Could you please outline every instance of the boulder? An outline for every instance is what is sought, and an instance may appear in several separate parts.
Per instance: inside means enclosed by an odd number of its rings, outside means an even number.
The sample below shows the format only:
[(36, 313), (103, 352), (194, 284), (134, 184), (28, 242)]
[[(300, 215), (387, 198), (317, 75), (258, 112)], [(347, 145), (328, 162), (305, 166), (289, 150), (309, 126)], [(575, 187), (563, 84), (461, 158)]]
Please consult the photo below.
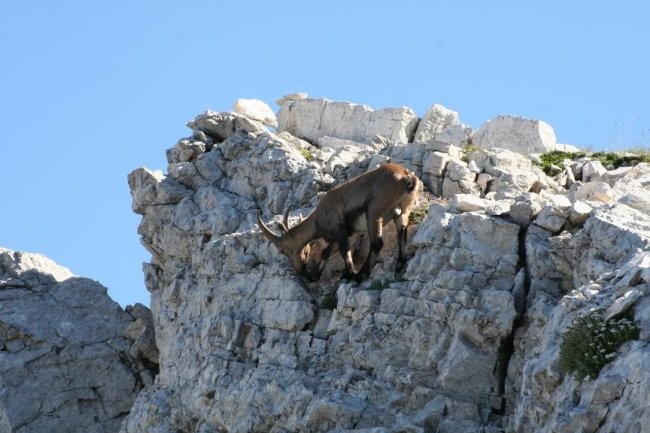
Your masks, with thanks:
[(277, 119), (275, 114), (266, 103), (258, 99), (243, 99), (243, 98), (236, 101), (233, 106), (233, 111), (240, 114), (269, 126), (277, 127)]
[(463, 147), (467, 145), (468, 137), (471, 132), (471, 128), (460, 123), (458, 113), (448, 109), (438, 104), (433, 104), (426, 112), (419, 123), (414, 138), (414, 142), (428, 142), (433, 140), (448, 143), (456, 146)]
[(555, 150), (556, 142), (555, 134), (551, 126), (543, 121), (508, 115), (502, 115), (486, 122), (477, 130), (472, 133), (471, 138), (471, 144), (482, 149), (488, 149), (500, 148), (509, 150), (526, 156), (535, 153), (544, 153)]

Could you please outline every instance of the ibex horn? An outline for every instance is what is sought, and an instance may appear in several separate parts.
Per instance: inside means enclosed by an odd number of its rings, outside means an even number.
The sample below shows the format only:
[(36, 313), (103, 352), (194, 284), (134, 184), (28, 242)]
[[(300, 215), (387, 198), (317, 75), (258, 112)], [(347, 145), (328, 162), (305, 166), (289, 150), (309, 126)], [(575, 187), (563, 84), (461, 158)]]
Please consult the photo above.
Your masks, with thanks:
[(265, 237), (270, 241), (275, 244), (279, 243), (280, 237), (278, 236), (269, 229), (264, 223), (261, 218), (261, 212), (258, 208), (257, 213), (258, 223), (261, 230)]

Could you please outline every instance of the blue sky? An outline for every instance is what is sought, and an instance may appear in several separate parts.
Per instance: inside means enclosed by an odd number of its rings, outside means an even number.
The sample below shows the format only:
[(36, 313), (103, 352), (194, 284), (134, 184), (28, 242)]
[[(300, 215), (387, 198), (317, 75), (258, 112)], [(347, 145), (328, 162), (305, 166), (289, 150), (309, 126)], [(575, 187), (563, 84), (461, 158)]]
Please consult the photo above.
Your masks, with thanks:
[(238, 97), (263, 99), (275, 109), (274, 100), (286, 93), (302, 91), (314, 96), (367, 104), (375, 108), (407, 105), (421, 115), (435, 102), (459, 112), (461, 121), (475, 128), (499, 114), (515, 114), (544, 120), (554, 128), (558, 141), (596, 150), (650, 146), (649, 61), (650, 33), (650, 3), (642, 1), (546, 1), (542, 2), (500, 1), (349, 1), (188, 1), (182, 2), (138, 0), (101, 2), (63, 1), (5, 1), (0, 4), (0, 246), (44, 254), (80, 275), (99, 280), (119, 304), (149, 303), (140, 265), (149, 258), (136, 233), (139, 216), (132, 213), (126, 175), (138, 166), (166, 169), (165, 150), (190, 133), (184, 124), (206, 109), (229, 110)]

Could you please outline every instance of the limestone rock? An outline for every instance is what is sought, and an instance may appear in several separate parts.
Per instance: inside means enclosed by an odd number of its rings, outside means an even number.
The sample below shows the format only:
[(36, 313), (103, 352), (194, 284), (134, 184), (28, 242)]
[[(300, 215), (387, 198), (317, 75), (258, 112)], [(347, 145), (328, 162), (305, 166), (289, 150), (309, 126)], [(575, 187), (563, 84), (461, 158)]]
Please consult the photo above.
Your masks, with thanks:
[[(132, 354), (133, 341), (126, 329), (135, 324), (133, 316), (124, 311), (107, 296), (105, 288), (95, 281), (74, 276), (67, 270), (41, 255), (18, 252), (0, 248), (0, 347), (2, 355), (0, 366), (0, 380), (2, 387), (0, 398), (0, 430), (26, 432), (116, 432), (143, 385), (151, 385), (157, 368), (156, 360), (147, 359), (139, 353)], [(150, 314), (145, 307), (141, 307), (140, 315), (145, 321)]]
[(553, 130), (550, 125), (542, 121), (507, 115), (502, 115), (486, 122), (477, 130), (472, 133), (471, 138), (472, 144), (480, 148), (485, 149), (501, 148), (513, 151), (524, 155), (528, 155), (532, 153), (544, 153), (550, 151), (555, 150), (556, 138)]
[(293, 100), (290, 104), (283, 104), (278, 116), (279, 131), (286, 131), (298, 137), (315, 142), (321, 137), (328, 136), (352, 141), (370, 143), (377, 134), (395, 143), (406, 143), (410, 141), (418, 122), (418, 118), (412, 110), (404, 107), (375, 110), (365, 105), (353, 104), (345, 102), (334, 102), (324, 99), (307, 99)]
[(639, 188), (626, 194), (618, 200), (620, 202), (626, 204), (626, 205), (645, 213), (650, 213), (650, 191), (643, 189)]
[(427, 142), (433, 140), (449, 143), (456, 146), (464, 147), (467, 143), (471, 128), (460, 123), (459, 117), (457, 112), (450, 110), (438, 104), (434, 104), (427, 111), (419, 123), (414, 138), (414, 142)]
[(569, 199), (564, 196), (555, 196), (551, 199), (552, 203), (545, 206), (542, 209), (535, 219), (535, 223), (541, 227), (554, 233), (559, 232), (568, 220), (571, 206)]
[(592, 211), (592, 207), (586, 203), (577, 199), (576, 201), (572, 203), (569, 213), (569, 221), (575, 225), (579, 225), (583, 223), (588, 217)]
[(490, 205), (490, 201), (471, 194), (456, 194), (450, 203), (450, 208), (459, 212), (469, 212), (487, 209)]
[[(535, 167), (528, 157), (513, 150), (485, 149), (463, 151), (457, 114), (435, 105), (420, 123), (413, 142), (409, 142), (417, 119), (409, 109), (372, 110), (362, 105), (294, 97), (281, 102), (279, 133), (237, 113), (210, 114), (191, 125), (194, 134), (168, 151), (168, 174), (138, 168), (129, 177), (135, 211), (143, 216), (138, 232), (153, 258), (144, 267), (146, 285), (150, 289), (158, 354), (148, 342), (148, 322), (139, 319), (138, 308), (130, 310), (129, 350), (148, 361), (159, 359), (161, 370), (157, 380), (143, 390), (122, 427), (122, 432), (159, 431), (241, 432), (256, 431), (316, 432), (467, 431), (595, 431), (599, 426), (637, 428), (629, 407), (643, 423), (648, 391), (646, 341), (650, 333), (650, 254), (650, 221), (637, 200), (629, 198), (650, 186), (650, 168), (643, 165), (623, 172), (599, 174), (607, 199), (597, 196), (601, 184), (581, 181), (588, 159), (565, 166), (569, 191)], [(401, 163), (419, 175), (429, 189), (421, 196), (428, 203), (418, 211), (426, 217), (409, 227), (406, 271), (395, 278), (396, 234), (392, 223), (384, 227), (384, 244), (369, 279), (359, 284), (338, 280), (345, 265), (338, 252), (331, 255), (320, 280), (313, 283), (295, 275), (287, 259), (261, 235), (256, 222), (257, 208), (270, 226), (290, 207), (289, 227), (315, 208), (326, 190), (385, 161)], [(560, 374), (557, 359), (563, 334), (573, 318), (599, 307), (613, 315), (626, 311), (635, 316), (643, 340), (626, 343), (596, 379), (579, 383)], [(513, 141), (531, 148), (556, 142), (542, 122), (505, 118), (495, 134), (483, 131), (484, 140)], [(352, 236), (355, 263), (369, 250), (367, 236)], [(312, 242), (309, 266), (317, 263), (326, 243), (321, 240)]]
[(303, 92), (299, 92), (295, 93), (291, 93), (283, 96), (277, 100), (276, 99), (276, 103), (280, 106), (284, 105), (286, 103), (290, 103), (294, 101), (308, 98), (308, 94)]
[(510, 215), (515, 222), (523, 227), (527, 227), (531, 222), (539, 213), (542, 209), (542, 204), (539, 198), (535, 195), (528, 193), (517, 196), (510, 206)]
[(241, 98), (236, 101), (233, 106), (233, 111), (240, 114), (269, 126), (277, 127), (277, 119), (275, 114), (267, 104), (258, 99), (247, 99)]
[(607, 171), (600, 161), (594, 160), (596, 161), (590, 161), (585, 164), (582, 169), (582, 182), (598, 181), (602, 180), (603, 176), (607, 173)]
[(607, 203), (615, 201), (616, 195), (610, 186), (606, 183), (598, 181), (594, 181), (585, 184), (581, 186), (576, 190), (575, 197), (576, 200), (600, 202)]
[(267, 129), (259, 122), (239, 113), (225, 112), (216, 112), (208, 110), (191, 121), (186, 124), (196, 133), (200, 133), (210, 141), (215, 141), (220, 142), (230, 137), (238, 131), (243, 131), (251, 133), (262, 133)]

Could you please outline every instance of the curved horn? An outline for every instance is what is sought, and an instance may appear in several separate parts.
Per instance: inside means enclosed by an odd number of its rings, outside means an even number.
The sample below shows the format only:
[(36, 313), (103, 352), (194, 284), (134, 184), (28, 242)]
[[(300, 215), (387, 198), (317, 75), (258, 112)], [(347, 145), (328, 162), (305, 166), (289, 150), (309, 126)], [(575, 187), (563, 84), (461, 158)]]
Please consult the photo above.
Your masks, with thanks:
[(284, 233), (288, 232), (289, 228), (289, 219), (290, 207), (288, 207), (284, 214), (283, 221), (282, 223), (278, 223), (280, 227)]
[(258, 208), (257, 213), (257, 217), (259, 226), (263, 234), (268, 240), (277, 245), (280, 239), (280, 236), (278, 236), (271, 231), (264, 223), (261, 218), (261, 212)]

